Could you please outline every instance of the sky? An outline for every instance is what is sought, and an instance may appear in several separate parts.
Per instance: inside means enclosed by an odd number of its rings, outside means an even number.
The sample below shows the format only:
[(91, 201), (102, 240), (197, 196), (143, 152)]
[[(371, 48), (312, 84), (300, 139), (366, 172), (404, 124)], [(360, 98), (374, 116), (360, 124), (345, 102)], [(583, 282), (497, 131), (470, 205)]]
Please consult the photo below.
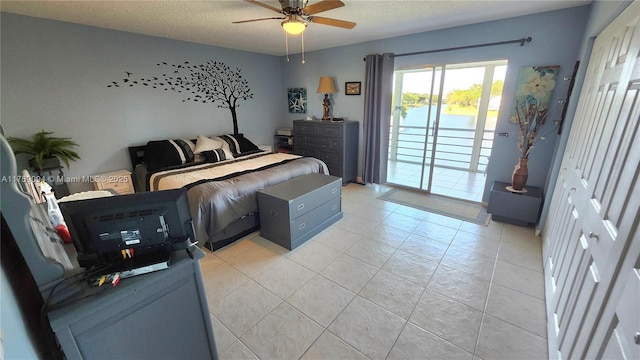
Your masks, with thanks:
[[(467, 89), (473, 84), (482, 84), (484, 75), (484, 67), (477, 67), (473, 68), (451, 69), (446, 71), (445, 78), (444, 93), (446, 94), (455, 89)], [(431, 70), (418, 72), (405, 73), (403, 84), (403, 92), (416, 93), (430, 93), (430, 87), (432, 74)], [(494, 73), (494, 79), (504, 79), (506, 73), (507, 65), (496, 67)], [(436, 93), (441, 74), (438, 70), (436, 73)]]

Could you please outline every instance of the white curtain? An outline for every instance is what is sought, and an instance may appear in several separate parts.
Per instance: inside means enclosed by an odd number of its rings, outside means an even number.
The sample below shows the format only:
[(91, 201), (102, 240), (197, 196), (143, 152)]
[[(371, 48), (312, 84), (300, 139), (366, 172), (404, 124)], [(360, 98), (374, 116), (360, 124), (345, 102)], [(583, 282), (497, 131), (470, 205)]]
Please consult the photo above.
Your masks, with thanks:
[(366, 56), (366, 79), (364, 93), (365, 98), (364, 105), (363, 134), (364, 151), (363, 172), (363, 182), (368, 183), (379, 183), (386, 182), (389, 134), (392, 100), (392, 89), (394, 65), (394, 54), (386, 53), (381, 55), (375, 54)]

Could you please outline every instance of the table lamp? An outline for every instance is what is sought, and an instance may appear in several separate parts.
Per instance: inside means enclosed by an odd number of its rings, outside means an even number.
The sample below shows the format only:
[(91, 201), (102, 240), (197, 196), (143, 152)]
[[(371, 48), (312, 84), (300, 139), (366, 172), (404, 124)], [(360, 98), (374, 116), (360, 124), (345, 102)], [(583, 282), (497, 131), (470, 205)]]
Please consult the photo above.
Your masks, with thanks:
[(330, 113), (330, 106), (329, 93), (335, 93), (336, 91), (334, 84), (333, 77), (320, 77), (319, 85), (316, 93), (324, 93), (323, 108), (323, 115), (322, 120), (331, 120)]

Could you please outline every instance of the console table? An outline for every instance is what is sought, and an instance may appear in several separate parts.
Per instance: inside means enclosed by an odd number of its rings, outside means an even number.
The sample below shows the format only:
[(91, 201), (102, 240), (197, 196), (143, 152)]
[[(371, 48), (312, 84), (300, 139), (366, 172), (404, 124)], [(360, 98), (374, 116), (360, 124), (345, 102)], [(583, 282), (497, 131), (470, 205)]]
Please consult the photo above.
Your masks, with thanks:
[(506, 187), (510, 185), (509, 183), (495, 182), (491, 188), (487, 212), (492, 214), (492, 219), (494, 220), (522, 226), (528, 226), (532, 224), (536, 224), (539, 216), (542, 199), (542, 192), (540, 188), (530, 186), (526, 186), (527, 192), (521, 193), (516, 193), (506, 190)]

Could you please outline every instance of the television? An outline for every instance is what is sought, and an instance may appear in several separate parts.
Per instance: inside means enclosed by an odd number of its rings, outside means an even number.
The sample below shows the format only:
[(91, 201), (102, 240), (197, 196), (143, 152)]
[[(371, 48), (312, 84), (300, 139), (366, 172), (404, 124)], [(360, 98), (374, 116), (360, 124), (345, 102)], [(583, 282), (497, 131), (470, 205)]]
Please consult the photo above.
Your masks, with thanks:
[(154, 192), (146, 192), (65, 202), (59, 204), (78, 254), (77, 260), (80, 266), (86, 268), (99, 265), (107, 265), (135, 267), (152, 262), (166, 261), (172, 252), (179, 249), (188, 250), (197, 242), (190, 212), (186, 189), (176, 189)]

